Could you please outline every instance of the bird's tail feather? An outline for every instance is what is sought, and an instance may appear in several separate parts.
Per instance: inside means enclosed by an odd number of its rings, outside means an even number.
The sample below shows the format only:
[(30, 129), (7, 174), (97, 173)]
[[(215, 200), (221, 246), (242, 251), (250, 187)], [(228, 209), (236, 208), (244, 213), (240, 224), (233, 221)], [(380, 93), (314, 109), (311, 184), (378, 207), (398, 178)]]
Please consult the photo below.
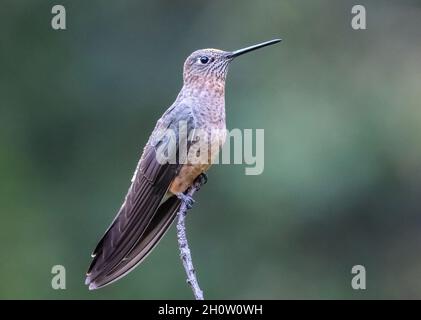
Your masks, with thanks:
[(116, 265), (111, 271), (105, 272), (100, 271), (96, 273), (94, 278), (88, 272), (85, 284), (89, 285), (89, 289), (92, 290), (103, 287), (121, 278), (142, 262), (157, 244), (174, 220), (178, 209), (180, 205), (180, 200), (175, 196), (160, 205), (150, 223), (140, 239), (129, 254)]

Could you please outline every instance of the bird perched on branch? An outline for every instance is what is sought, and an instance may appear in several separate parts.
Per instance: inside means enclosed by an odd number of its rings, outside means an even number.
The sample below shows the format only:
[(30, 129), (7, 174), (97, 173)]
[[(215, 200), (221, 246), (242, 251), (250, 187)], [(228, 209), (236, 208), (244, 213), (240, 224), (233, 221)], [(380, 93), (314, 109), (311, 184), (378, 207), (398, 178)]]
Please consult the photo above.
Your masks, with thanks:
[[(114, 220), (97, 245), (92, 255), (93, 259), (87, 273), (86, 282), (90, 289), (96, 289), (112, 283), (125, 275), (138, 265), (153, 249), (172, 223), (182, 202), (191, 205), (194, 200), (185, 193), (196, 179), (206, 180), (205, 174), (217, 153), (208, 152), (200, 156), (201, 161), (191, 161), (201, 150), (199, 142), (188, 137), (196, 137), (195, 132), (201, 131), (209, 134), (207, 142), (210, 150), (219, 150), (225, 141), (226, 126), (225, 121), (225, 82), (229, 64), (237, 57), (245, 53), (280, 42), (280, 38), (231, 52), (214, 49), (204, 49), (193, 52), (185, 61), (183, 76), (184, 84), (175, 101), (159, 119), (144, 149), (123, 204)], [(159, 149), (176, 155), (176, 161), (162, 161), (162, 155)], [(166, 133), (172, 131), (176, 139), (170, 139)], [(183, 144), (187, 151), (187, 156), (182, 155), (181, 151)], [(180, 123), (184, 123), (185, 135), (181, 133)], [(168, 154), (163, 158), (168, 159)]]

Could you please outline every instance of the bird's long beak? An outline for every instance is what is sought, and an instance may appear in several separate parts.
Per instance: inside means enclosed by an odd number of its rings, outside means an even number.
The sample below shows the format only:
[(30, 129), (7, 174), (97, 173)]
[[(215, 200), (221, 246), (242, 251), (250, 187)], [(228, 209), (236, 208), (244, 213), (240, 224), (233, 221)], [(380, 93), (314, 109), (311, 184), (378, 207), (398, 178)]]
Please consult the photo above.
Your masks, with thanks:
[(255, 50), (261, 48), (278, 43), (282, 41), (282, 39), (275, 39), (268, 41), (258, 44), (241, 49), (229, 53), (227, 57), (230, 59), (237, 57), (241, 55)]

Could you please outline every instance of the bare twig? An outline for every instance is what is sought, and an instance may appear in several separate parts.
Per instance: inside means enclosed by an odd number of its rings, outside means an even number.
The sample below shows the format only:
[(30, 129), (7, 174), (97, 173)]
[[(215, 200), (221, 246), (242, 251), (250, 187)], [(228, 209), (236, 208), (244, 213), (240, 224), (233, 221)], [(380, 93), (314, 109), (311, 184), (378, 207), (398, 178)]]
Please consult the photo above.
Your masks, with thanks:
[[(181, 259), (187, 276), (187, 280), (192, 290), (196, 300), (204, 300), (203, 292), (200, 288), (196, 275), (188, 243), (186, 232), (185, 220), (187, 212), (189, 208), (186, 202), (182, 201), (178, 214), (177, 231), (177, 236)], [(199, 190), (202, 184), (198, 181), (193, 184), (193, 186), (189, 188), (186, 194), (187, 196), (192, 197), (195, 192)]]

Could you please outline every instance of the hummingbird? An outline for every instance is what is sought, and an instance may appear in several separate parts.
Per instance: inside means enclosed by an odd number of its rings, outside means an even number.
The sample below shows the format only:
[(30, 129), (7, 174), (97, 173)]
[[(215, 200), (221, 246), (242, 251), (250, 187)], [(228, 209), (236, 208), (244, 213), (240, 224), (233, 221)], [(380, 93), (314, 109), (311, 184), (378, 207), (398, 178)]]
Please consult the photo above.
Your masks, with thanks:
[[(282, 39), (275, 39), (234, 51), (226, 51), (215, 49), (202, 49), (191, 53), (185, 61), (183, 71), (183, 86), (176, 99), (157, 122), (138, 163), (125, 199), (115, 218), (97, 245), (92, 254), (92, 260), (86, 276), (85, 284), (92, 290), (103, 287), (123, 277), (141, 263), (156, 246), (173, 222), (182, 203), (191, 207), (194, 200), (185, 193), (198, 178), (205, 184), (207, 180), (206, 171), (210, 168), (214, 154), (205, 156), (212, 158), (202, 162), (192, 162), (188, 160), (164, 163), (158, 159), (158, 148), (169, 143), (167, 138), (159, 132), (171, 130), (180, 136), (179, 122), (185, 123), (187, 135), (199, 129), (205, 132), (217, 131), (219, 134), (211, 136), (209, 143), (212, 150), (220, 150), (225, 141), (226, 133), (225, 108), (225, 83), (229, 65), (237, 57), (260, 48), (278, 43)], [(189, 152), (195, 148), (195, 141), (188, 141), (187, 146)], [(179, 151), (180, 143), (176, 143), (175, 152)]]

